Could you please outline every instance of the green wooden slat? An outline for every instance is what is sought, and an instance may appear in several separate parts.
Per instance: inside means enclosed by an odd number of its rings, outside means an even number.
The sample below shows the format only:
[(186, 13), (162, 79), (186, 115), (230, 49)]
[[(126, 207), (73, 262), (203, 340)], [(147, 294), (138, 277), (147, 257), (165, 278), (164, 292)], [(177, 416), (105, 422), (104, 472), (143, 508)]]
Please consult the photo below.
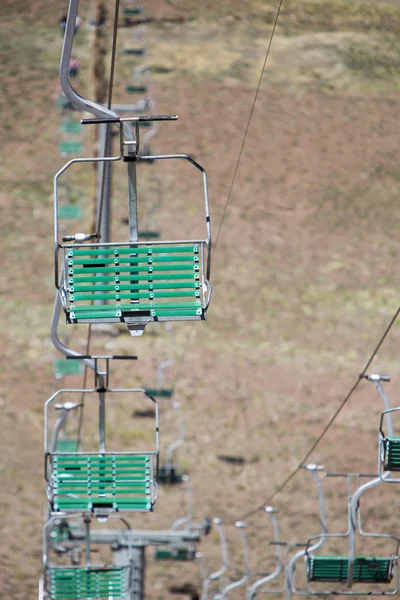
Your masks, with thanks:
[(115, 292), (111, 294), (109, 293), (99, 293), (94, 289), (91, 294), (79, 293), (74, 293), (70, 298), (70, 302), (93, 300), (130, 300), (145, 299), (154, 301), (158, 298), (162, 298), (199, 297), (199, 292), (195, 291), (189, 292), (185, 291), (169, 292), (158, 291), (148, 292), (125, 293)]
[[(82, 283), (111, 283), (116, 284), (123, 281), (127, 281), (131, 282), (133, 278), (131, 274), (125, 276), (112, 274), (114, 275), (81, 276), (69, 277), (68, 281), (69, 285), (79, 285)], [(162, 281), (162, 285), (168, 285), (168, 275), (158, 274), (150, 274), (142, 275), (135, 274), (135, 281), (141, 281), (145, 284), (154, 284), (154, 281)], [(171, 274), (171, 278), (187, 283), (191, 283), (195, 277), (197, 283), (201, 277), (197, 272), (194, 276), (190, 273), (177, 273)]]
[(90, 292), (94, 293), (111, 291), (115, 293), (136, 290), (147, 290), (151, 292), (159, 290), (174, 289), (199, 289), (199, 282), (193, 282), (189, 282), (181, 283), (167, 282), (155, 284), (151, 283), (147, 283), (126, 285), (117, 284), (111, 285), (105, 285), (97, 284), (93, 286), (85, 285), (77, 285), (74, 283), (69, 289), (70, 293), (74, 293), (75, 300), (77, 298), (76, 292)]
[(140, 246), (135, 248), (133, 247), (120, 247), (116, 248), (112, 247), (77, 249), (68, 249), (68, 257), (84, 256), (109, 255), (115, 256), (127, 254), (128, 255), (133, 253), (138, 254), (148, 254), (150, 250), (151, 255), (162, 253), (198, 253), (199, 245), (194, 245), (186, 246), (188, 245), (165, 246), (161, 245), (152, 245), (149, 247)]
[(73, 274), (87, 274), (95, 271), (99, 273), (114, 273), (119, 274), (120, 272), (124, 272), (136, 274), (145, 273), (153, 274), (155, 272), (165, 272), (165, 278), (172, 277), (167, 271), (188, 271), (192, 272), (199, 269), (197, 264), (181, 264), (168, 265), (160, 264), (144, 266), (136, 265), (122, 264), (111, 267), (97, 267), (91, 270), (84, 267), (80, 267), (71, 269)]
[(82, 217), (82, 210), (80, 206), (76, 204), (65, 204), (67, 205), (62, 205), (58, 207), (58, 218), (66, 220), (73, 219), (78, 219)]

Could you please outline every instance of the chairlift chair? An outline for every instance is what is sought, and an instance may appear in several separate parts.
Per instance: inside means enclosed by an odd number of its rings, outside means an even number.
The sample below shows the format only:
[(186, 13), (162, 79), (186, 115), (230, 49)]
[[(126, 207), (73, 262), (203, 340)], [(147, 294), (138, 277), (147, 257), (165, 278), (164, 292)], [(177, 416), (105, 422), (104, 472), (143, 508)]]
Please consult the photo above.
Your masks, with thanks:
[(271, 506), (266, 506), (264, 510), (270, 520), (272, 526), (273, 532), (277, 564), (275, 568), (271, 573), (264, 575), (247, 588), (247, 600), (252, 600), (258, 593), (280, 593), (284, 592), (284, 589), (270, 588), (265, 586), (278, 578), (283, 570), (283, 565), (279, 529), (278, 523), (275, 515), (279, 511)]
[[(72, 54), (74, 23), (79, 8), (79, 0), (70, 0), (69, 9), (60, 64), (60, 82), (64, 93), (78, 109), (90, 112), (99, 118), (82, 120), (83, 124), (116, 124), (120, 129), (120, 150), (117, 156), (71, 159), (56, 175), (54, 181), (54, 205), (55, 283), (68, 323), (111, 323), (124, 322), (133, 335), (141, 335), (147, 323), (157, 321), (186, 320), (205, 320), (211, 294), (210, 278), (211, 258), (211, 233), (206, 172), (193, 158), (182, 154), (148, 156), (140, 153), (139, 123), (149, 121), (176, 120), (177, 116), (144, 116), (121, 118), (117, 113), (82, 97), (73, 89), (69, 76), (69, 62)], [(188, 161), (201, 172), (203, 182), (206, 224), (206, 235), (204, 239), (188, 240), (138, 241), (136, 177), (136, 163), (167, 159)], [(114, 243), (84, 243), (100, 237), (100, 223), (94, 233), (77, 233), (73, 236), (59, 237), (58, 196), (59, 177), (74, 164), (82, 163), (115, 162), (121, 160), (127, 163), (128, 177), (128, 207), (129, 233), (125, 241)], [(156, 130), (153, 126), (143, 137), (144, 147)], [(130, 129), (133, 122), (135, 133)]]
[[(53, 517), (44, 525), (43, 550), (44, 574), (40, 581), (39, 592), (39, 600), (125, 600), (130, 592), (129, 585), (129, 567), (98, 564), (94, 565), (91, 561), (91, 550), (89, 533), (85, 541), (85, 545), (80, 554), (85, 554), (85, 565), (78, 564), (71, 553), (71, 565), (52, 564), (49, 560), (49, 550), (52, 545), (51, 537), (58, 517)], [(89, 532), (89, 521), (85, 521), (85, 526)]]
[(212, 596), (213, 600), (226, 600), (226, 599), (231, 591), (246, 584), (250, 578), (250, 574), (249, 555), (247, 539), (246, 533), (247, 523), (242, 521), (236, 521), (235, 526), (239, 532), (242, 542), (243, 553), (244, 569), (242, 576), (238, 579), (232, 581), (222, 588), (221, 592)]
[(166, 560), (171, 561), (193, 561), (196, 557), (196, 549), (194, 545), (188, 544), (183, 544), (179, 545), (170, 545), (156, 548), (154, 557), (158, 561)]
[(383, 482), (396, 483), (400, 483), (400, 477), (392, 475), (392, 472), (397, 473), (400, 471), (400, 436), (393, 435), (393, 427), (391, 433), (386, 434), (384, 428), (384, 420), (400, 411), (400, 407), (390, 409), (386, 410), (381, 413), (379, 432), (378, 472), (380, 478)]
[[(305, 551), (297, 553), (289, 564), (288, 573), (289, 582), (293, 593), (322, 596), (337, 595), (377, 595), (381, 596), (396, 595), (398, 591), (398, 558), (399, 540), (394, 536), (386, 534), (366, 533), (362, 531), (360, 524), (360, 497), (364, 492), (381, 483), (379, 477), (359, 487), (352, 496), (349, 492), (348, 529), (345, 533), (327, 533), (325, 519), (323, 510), (322, 533), (309, 539)], [(396, 546), (395, 551), (389, 555), (382, 555), (364, 556), (355, 554), (355, 544), (356, 532), (362, 536), (377, 539), (389, 539), (394, 541)], [(315, 552), (329, 539), (348, 539), (348, 555), (323, 555)], [(297, 587), (295, 579), (295, 562), (304, 555), (306, 566), (306, 584), (304, 588)], [(310, 588), (309, 583), (325, 583), (346, 584), (338, 589), (325, 590)], [(389, 589), (385, 589), (380, 586), (390, 584), (394, 578), (395, 584)], [(348, 476), (348, 490), (350, 490), (349, 480), (353, 475)], [(364, 584), (369, 587), (359, 588), (359, 584)], [(357, 586), (357, 591), (353, 590), (353, 586)]]
[(216, 528), (219, 539), (222, 562), (221, 568), (211, 573), (207, 577), (203, 577), (202, 586), (201, 600), (209, 600), (209, 585), (215, 582), (220, 582), (227, 571), (229, 567), (228, 551), (225, 533), (223, 527), (223, 521), (219, 518), (213, 518), (212, 523), (215, 528)]
[[(66, 243), (59, 240), (58, 211), (58, 178), (67, 168), (77, 162), (88, 162), (108, 159), (73, 159), (55, 176), (55, 284), (59, 292), (68, 323), (111, 323), (124, 322), (133, 335), (142, 335), (146, 323), (160, 321), (205, 320), (211, 294), (211, 287), (209, 283), (210, 267), (211, 230), (208, 203), (207, 180), (204, 169), (195, 161), (186, 155), (161, 155), (150, 157), (154, 159), (185, 159), (201, 171), (203, 179), (207, 237), (205, 239), (164, 241), (127, 241), (119, 243), (79, 243), (80, 239), (88, 240), (92, 237), (81, 234), (74, 239), (75, 243)], [(126, 120), (138, 123), (142, 120), (164, 120), (164, 117), (133, 117), (126, 119), (111, 119), (110, 121), (121, 123)], [(136, 161), (145, 161), (148, 157), (135, 154)], [(94, 119), (89, 122), (110, 122), (108, 120)], [(121, 150), (125, 147), (121, 129)], [(122, 154), (111, 159), (130, 158)], [(59, 253), (61, 253), (61, 272), (59, 268)]]
[(184, 482), (185, 474), (179, 467), (174, 459), (174, 457), (177, 451), (183, 444), (185, 440), (185, 429), (183, 417), (180, 405), (178, 402), (174, 402), (172, 406), (173, 410), (177, 413), (179, 424), (179, 431), (178, 438), (167, 447), (166, 452), (166, 458), (165, 463), (160, 465), (157, 482), (162, 485), (172, 485)]
[[(74, 512), (91, 513), (99, 519), (105, 519), (114, 512), (146, 512), (151, 511), (157, 496), (157, 483), (159, 447), (159, 429), (158, 406), (155, 399), (141, 389), (116, 389), (108, 387), (108, 362), (105, 373), (99, 372), (96, 365), (95, 386), (89, 389), (68, 389), (58, 390), (45, 404), (45, 472), (48, 483), (48, 496), (52, 511), (57, 514)], [(155, 405), (155, 449), (132, 452), (113, 452), (106, 449), (105, 426), (105, 412), (106, 402), (121, 393), (146, 396)], [(56, 403), (60, 396), (70, 394), (97, 394), (99, 401), (99, 452), (83, 452), (78, 448), (73, 451), (59, 449), (59, 434), (69, 413), (81, 405), (75, 403), (67, 402), (61, 405)], [(62, 411), (51, 436), (49, 429), (49, 410), (51, 406)], [(108, 359), (111, 357), (95, 357), (96, 362), (100, 358)]]

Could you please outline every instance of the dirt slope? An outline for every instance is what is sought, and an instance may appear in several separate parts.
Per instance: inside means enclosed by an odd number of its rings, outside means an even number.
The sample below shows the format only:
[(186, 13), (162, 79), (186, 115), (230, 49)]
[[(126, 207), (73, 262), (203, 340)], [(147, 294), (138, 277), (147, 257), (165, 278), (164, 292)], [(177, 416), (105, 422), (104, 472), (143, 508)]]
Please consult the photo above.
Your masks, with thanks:
[[(397, 306), (397, 239), (400, 179), (397, 156), (399, 133), (399, 59), (400, 11), (396, 2), (285, 2), (223, 223), (219, 229), (268, 40), (274, 8), (273, 2), (187, 2), (183, 12), (175, 2), (148, 1), (145, 8), (158, 19), (147, 29), (159, 113), (180, 113), (179, 122), (163, 126), (154, 145), (157, 151), (191, 153), (208, 169), (214, 235), (219, 234), (213, 262), (214, 294), (207, 324), (174, 326), (177, 393), (186, 413), (187, 441), (180, 457), (192, 476), (197, 517), (219, 515), (231, 522), (260, 504), (299, 463), (357, 377)], [(1, 77), (0, 122), (3, 144), (0, 199), (4, 264), (0, 278), (2, 304), (0, 396), (2, 488), (0, 494), (0, 587), (5, 597), (15, 600), (35, 596), (41, 558), (41, 532), (45, 503), (42, 450), (44, 402), (57, 387), (52, 375), (53, 350), (48, 335), (53, 299), (51, 178), (63, 162), (56, 155), (58, 117), (54, 104), (60, 43), (57, 22), (64, 5), (57, 2), (1, 2)], [(380, 402), (372, 385), (363, 382), (311, 460), (323, 462), (330, 471), (375, 473)], [(195, 174), (162, 165), (157, 172), (164, 178), (164, 200), (157, 219), (166, 237), (202, 234), (201, 191)], [(92, 351), (138, 353), (140, 360), (130, 373), (117, 373), (115, 381), (140, 385), (152, 382), (157, 359), (170, 355), (169, 340), (154, 327), (140, 340), (96, 334)], [(281, 510), (282, 540), (301, 541), (318, 532), (317, 506), (307, 475), (300, 473), (274, 501)], [(388, 486), (369, 496), (363, 507), (367, 530), (399, 533), (396, 515), (398, 487)], [(197, 582), (198, 568), (160, 565), (149, 559), (148, 598), (166, 598), (166, 585), (181, 580)], [(391, 373), (390, 398), (396, 406), (399, 329), (396, 324), (370, 369)], [(253, 569), (260, 572), (271, 559), (265, 516), (258, 514), (248, 522)], [(177, 491), (161, 491), (154, 515), (132, 520), (135, 526), (167, 527), (181, 510)], [(127, 181), (122, 166), (115, 174), (113, 238), (120, 239)], [(345, 502), (342, 486), (327, 482), (330, 528), (342, 527)], [(132, 75), (132, 65), (119, 56), (115, 98), (126, 102), (124, 87)], [(89, 33), (82, 31), (77, 42), (84, 69), (84, 90), (90, 65)], [(208, 571), (217, 565), (218, 547), (214, 533), (202, 545)], [(163, 450), (173, 438), (174, 420), (165, 411), (162, 418)], [(232, 466), (217, 459), (222, 454), (245, 457), (244, 467)], [(86, 331), (71, 333), (71, 344), (84, 351)], [(241, 562), (234, 530), (228, 529), (235, 565)], [(85, 196), (87, 217), (91, 214), (85, 175), (76, 176)], [(121, 45), (129, 43), (130, 30), (121, 28)], [(184, 17), (184, 23), (161, 22), (163, 18)], [(140, 436), (136, 423), (132, 422), (133, 435)], [(143, 181), (150, 176), (142, 167)]]

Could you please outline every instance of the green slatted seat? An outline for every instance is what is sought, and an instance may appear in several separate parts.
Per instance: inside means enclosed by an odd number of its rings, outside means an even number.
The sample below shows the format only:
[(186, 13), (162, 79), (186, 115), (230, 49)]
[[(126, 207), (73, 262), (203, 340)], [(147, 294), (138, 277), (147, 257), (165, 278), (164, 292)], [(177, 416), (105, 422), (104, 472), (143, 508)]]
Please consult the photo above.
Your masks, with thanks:
[(125, 573), (122, 567), (50, 567), (47, 571), (47, 591), (51, 600), (125, 600), (126, 596)]
[(68, 453), (77, 452), (78, 448), (78, 444), (77, 440), (67, 439), (58, 439), (57, 442), (56, 451), (59, 452)]
[[(111, 245), (106, 247), (95, 244), (80, 246), (65, 246), (66, 280), (60, 290), (68, 323), (112, 322), (125, 322), (131, 329), (138, 324), (141, 330), (149, 321), (186, 320), (204, 320), (206, 316), (207, 299), (204, 278), (203, 256), (205, 241), (190, 243), (155, 244), (143, 242), (136, 243), (134, 247)], [(99, 305), (98, 300), (104, 303)]]
[(182, 546), (180, 547), (167, 547), (157, 548), (155, 552), (155, 560), (168, 560), (183, 561), (194, 560), (196, 552), (194, 547)]
[(54, 375), (57, 379), (61, 379), (63, 376), (70, 375), (80, 375), (83, 371), (84, 367), (81, 361), (76, 360), (56, 359), (53, 363), (53, 371)]
[(182, 483), (185, 474), (177, 469), (177, 467), (164, 465), (160, 465), (160, 466), (157, 478), (157, 482), (162, 485), (172, 485)]
[(139, 7), (135, 7), (137, 8), (124, 8), (123, 11), (123, 15), (126, 16), (135, 16), (143, 14), (143, 9)]
[(58, 218), (62, 220), (69, 220), (78, 219), (82, 217), (82, 211), (80, 206), (76, 204), (68, 204), (59, 206), (58, 211)]
[(145, 51), (146, 52), (144, 48), (125, 48), (123, 51), (124, 54), (127, 55), (141, 56), (145, 55)]
[[(137, 85), (127, 85), (125, 89), (126, 89), (126, 92), (130, 93), (134, 93), (145, 94), (147, 91), (147, 86)], [(144, 123), (148, 124), (146, 123), (148, 122), (142, 122), (138, 124), (144, 126)], [(149, 125), (151, 124), (150, 122)]]
[(82, 142), (78, 141), (67, 140), (63, 140), (59, 142), (59, 151), (61, 156), (65, 156), (70, 155), (82, 153), (83, 149), (83, 145)]
[(152, 487), (151, 454), (135, 455), (106, 454), (100, 455), (78, 454), (53, 454), (51, 458), (52, 462), (51, 486), (53, 507), (55, 511), (88, 511), (95, 512), (134, 511), (146, 512), (152, 510)]
[(138, 232), (138, 235), (139, 239), (159, 239), (161, 235), (161, 232), (156, 230), (143, 230)]
[(383, 440), (384, 457), (383, 464), (384, 470), (389, 471), (400, 471), (400, 437), (388, 437)]
[[(321, 556), (308, 556), (308, 580), (316, 582), (346, 582), (348, 575), (348, 557), (338, 556)], [(354, 564), (353, 582), (372, 583), (390, 583), (393, 577), (393, 568), (395, 560), (385, 557), (361, 557), (355, 557)]]
[(171, 398), (174, 392), (174, 388), (145, 388), (146, 393), (147, 393), (155, 398), (159, 397), (164, 398)]
[(82, 132), (82, 125), (80, 121), (69, 120), (65, 120), (60, 123), (60, 131), (63, 133), (71, 133), (78, 134)]

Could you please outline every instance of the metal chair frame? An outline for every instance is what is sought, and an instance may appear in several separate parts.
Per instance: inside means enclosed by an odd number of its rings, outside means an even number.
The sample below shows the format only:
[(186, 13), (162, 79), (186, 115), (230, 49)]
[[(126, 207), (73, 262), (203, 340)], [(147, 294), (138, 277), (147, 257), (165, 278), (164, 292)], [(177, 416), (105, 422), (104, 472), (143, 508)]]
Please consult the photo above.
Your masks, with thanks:
[(281, 593), (285, 591), (282, 589), (264, 588), (264, 585), (273, 581), (280, 575), (283, 570), (283, 565), (278, 520), (277, 522), (275, 514), (279, 511), (271, 506), (266, 506), (264, 510), (268, 517), (272, 525), (274, 541), (276, 550), (276, 556), (277, 564), (272, 573), (263, 576), (247, 588), (247, 600), (252, 600), (258, 593)]
[[(356, 477), (359, 482), (360, 474), (346, 474), (347, 479), (348, 499), (348, 530), (342, 533), (327, 533), (324, 506), (320, 503), (320, 515), (322, 527), (322, 533), (309, 539), (305, 550), (298, 553), (290, 561), (287, 571), (288, 586), (291, 590), (287, 597), (291, 598), (291, 592), (302, 595), (314, 595), (322, 597), (333, 595), (345, 595), (392, 596), (397, 594), (399, 587), (398, 560), (399, 539), (394, 536), (387, 534), (367, 533), (361, 527), (360, 504), (360, 497), (366, 491), (382, 483), (379, 478), (375, 478), (365, 484), (359, 486), (355, 492), (351, 495), (351, 480)], [(391, 567), (395, 572), (395, 587), (389, 590), (376, 589), (360, 590), (355, 591), (351, 588), (354, 584), (363, 583), (370, 586), (377, 586), (387, 582), (362, 582), (354, 581), (354, 571), (356, 558), (355, 551), (355, 539), (357, 533), (365, 537), (382, 538), (394, 540), (396, 544), (396, 552), (388, 556), (370, 557), (390, 561)], [(327, 539), (336, 539), (340, 538), (349, 540), (349, 546), (348, 557), (342, 557), (348, 559), (348, 570), (346, 583), (344, 589), (314, 590), (309, 587), (309, 567), (310, 559)], [(304, 556), (306, 567), (306, 583), (304, 588), (297, 587), (295, 577), (295, 562)], [(323, 494), (321, 481), (319, 481), (320, 494)]]
[[(143, 389), (129, 388), (120, 388), (116, 389), (108, 387), (108, 365), (105, 380), (106, 386), (102, 388), (97, 387), (86, 389), (61, 389), (54, 393), (47, 401), (45, 405), (45, 414), (44, 418), (45, 424), (44, 449), (45, 453), (45, 476), (48, 483), (48, 493), (49, 501), (53, 503), (54, 493), (52, 480), (53, 466), (52, 468), (53, 458), (67, 456), (86, 457), (129, 456), (133, 457), (145, 456), (150, 458), (150, 497), (152, 506), (157, 499), (158, 489), (157, 478), (159, 466), (159, 418), (157, 401)], [(106, 450), (105, 423), (106, 398), (108, 394), (113, 395), (122, 393), (127, 394), (142, 394), (155, 404), (155, 449), (147, 451), (125, 452), (111, 452)], [(61, 394), (98, 394), (99, 404), (99, 452), (83, 452), (78, 448), (76, 452), (63, 452), (57, 451), (57, 443), (59, 434), (70, 411), (80, 407), (79, 403), (65, 403), (55, 407), (62, 411), (56, 423), (51, 438), (49, 432), (49, 408)], [(113, 510), (97, 508), (92, 511), (100, 518), (106, 518)], [(99, 377), (97, 361), (101, 357), (94, 357), (96, 362), (95, 383)], [(104, 373), (100, 374), (104, 381)], [(104, 357), (107, 361), (110, 357)]]

